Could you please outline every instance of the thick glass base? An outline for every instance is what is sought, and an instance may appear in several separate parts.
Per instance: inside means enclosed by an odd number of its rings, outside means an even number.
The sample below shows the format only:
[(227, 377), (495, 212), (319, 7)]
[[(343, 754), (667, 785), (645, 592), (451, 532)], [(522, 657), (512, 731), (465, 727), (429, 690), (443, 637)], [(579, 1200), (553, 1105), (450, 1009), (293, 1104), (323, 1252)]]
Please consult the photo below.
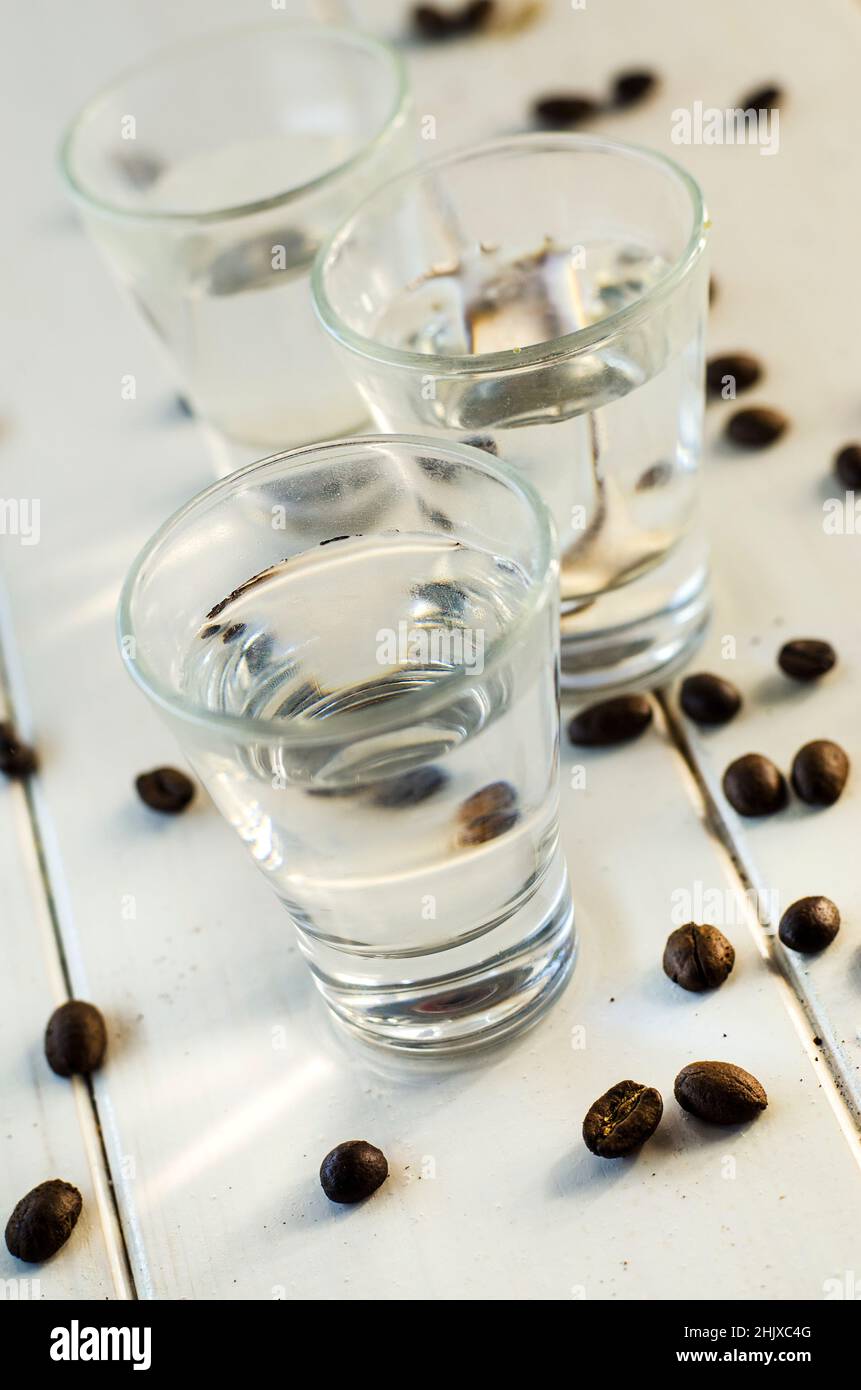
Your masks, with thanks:
[(532, 1025), (560, 992), (569, 977), (575, 959), (575, 937), (569, 880), (559, 848), (533, 896), (502, 923), (462, 944), (424, 956), (395, 959), (351, 955), (324, 945), (299, 930), (300, 943), (322, 995), (338, 1020), (363, 1039), (403, 1051), (429, 1053), (456, 1052), (496, 1042)]
[(561, 681), (563, 689), (586, 693), (639, 684), (668, 676), (674, 667), (682, 664), (703, 635), (710, 611), (709, 574), (703, 546), (686, 545), (659, 566), (625, 586), (605, 593), (562, 616)]

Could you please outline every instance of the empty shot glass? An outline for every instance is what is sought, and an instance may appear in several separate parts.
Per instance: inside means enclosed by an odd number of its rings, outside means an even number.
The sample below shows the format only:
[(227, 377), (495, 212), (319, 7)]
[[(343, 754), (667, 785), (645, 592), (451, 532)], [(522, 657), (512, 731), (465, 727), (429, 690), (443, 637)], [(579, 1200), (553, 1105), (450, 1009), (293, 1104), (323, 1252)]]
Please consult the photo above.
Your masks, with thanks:
[(474, 440), (512, 462), (535, 485), (552, 511), (561, 545), (562, 683), (585, 690), (642, 680), (681, 657), (699, 636), (708, 612), (706, 548), (697, 513), (703, 406), (703, 344), (707, 305), (706, 218), (698, 186), (680, 167), (656, 153), (592, 137), (545, 134), (504, 139), (431, 161), (402, 174), (371, 194), (320, 252), (311, 278), (318, 314), (345, 357), (378, 426)]
[(311, 263), (323, 239), (373, 186), (409, 163), (413, 144), (406, 77), (401, 59), (392, 48), (352, 30), (284, 21), (224, 32), (187, 42), (142, 64), (87, 104), (70, 128), (61, 155), (66, 182), (95, 241), (172, 356), (183, 387), (197, 412), (231, 442), (274, 449), (351, 430), (365, 419), (364, 406), (315, 321), (308, 286)]
[(170, 721), (189, 760), (288, 910), (318, 987), (335, 1015), (363, 1036), (401, 1049), (445, 1050), (500, 1038), (533, 1020), (566, 980), (573, 957), (574, 934), (568, 877), (558, 842), (558, 569), (547, 511), (529, 486), (505, 465), (472, 448), (405, 436), (369, 436), (292, 451), (241, 469), (195, 498), (164, 525), (138, 558), (125, 584), (118, 617), (121, 646), (132, 676)]

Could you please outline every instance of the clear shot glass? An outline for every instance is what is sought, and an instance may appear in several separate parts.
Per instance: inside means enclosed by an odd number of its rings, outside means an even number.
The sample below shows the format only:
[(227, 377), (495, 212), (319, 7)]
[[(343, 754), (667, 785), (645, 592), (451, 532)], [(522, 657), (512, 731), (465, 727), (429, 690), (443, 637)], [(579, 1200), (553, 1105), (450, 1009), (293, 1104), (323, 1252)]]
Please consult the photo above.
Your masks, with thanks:
[(563, 684), (586, 690), (640, 681), (681, 659), (700, 634), (708, 613), (707, 551), (697, 517), (703, 405), (703, 340), (707, 307), (706, 216), (698, 186), (682, 169), (658, 153), (583, 136), (535, 135), (500, 140), (419, 165), (372, 193), (320, 251), (311, 279), (318, 316), (343, 353), (377, 426), (476, 441), (511, 462), (534, 484), (553, 514), (560, 545)]
[(533, 1020), (564, 984), (573, 960), (574, 937), (568, 876), (558, 843), (558, 565), (547, 511), (522, 477), (478, 449), (408, 436), (366, 436), (292, 451), (243, 468), (196, 497), (163, 526), (138, 558), (125, 584), (118, 617), (121, 647), (131, 674), (171, 724), (191, 764), (289, 912), (317, 985), (335, 1015), (363, 1037), (403, 1049), (457, 1049), (503, 1037)]
[(309, 274), (319, 244), (370, 189), (410, 162), (413, 144), (407, 84), (402, 60), (392, 48), (348, 29), (286, 21), (226, 31), (184, 43), (132, 70), (84, 107), (65, 137), (61, 157), (65, 180), (96, 243), (173, 358), (183, 388), (197, 412), (228, 440), (246, 446), (281, 448), (350, 430), (367, 418), (364, 407), (316, 322), (310, 302)]

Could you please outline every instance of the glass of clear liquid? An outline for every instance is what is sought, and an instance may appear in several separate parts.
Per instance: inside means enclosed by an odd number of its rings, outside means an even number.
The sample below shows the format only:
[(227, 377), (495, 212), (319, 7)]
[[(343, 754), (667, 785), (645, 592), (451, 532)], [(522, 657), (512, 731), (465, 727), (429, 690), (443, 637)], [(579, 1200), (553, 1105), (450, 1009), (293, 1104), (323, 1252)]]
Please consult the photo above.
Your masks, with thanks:
[(406, 77), (401, 59), (392, 48), (349, 29), (284, 21), (222, 32), (184, 43), (131, 71), (87, 104), (66, 134), (61, 159), (66, 182), (96, 243), (173, 358), (183, 388), (196, 411), (239, 450), (284, 447), (352, 430), (367, 418), (362, 402), (314, 319), (308, 286), (311, 265), (321, 242), (370, 189), (410, 162), (413, 142)]
[(560, 545), (563, 685), (585, 691), (645, 681), (684, 657), (704, 628), (708, 611), (707, 552), (697, 513), (703, 407), (703, 341), (707, 307), (706, 216), (698, 186), (681, 168), (657, 153), (578, 135), (533, 135), (501, 140), (422, 164), (373, 192), (320, 251), (311, 280), (317, 309), (379, 426), (476, 441), (508, 460), (537, 488), (553, 514)]
[(163, 526), (137, 559), (125, 584), (119, 615), (120, 644), (131, 674), (171, 723), (194, 769), (289, 912), (318, 987), (334, 1014), (362, 1037), (401, 1049), (441, 1051), (500, 1039), (534, 1020), (563, 987), (573, 962), (574, 936), (568, 876), (558, 843), (558, 564), (547, 511), (524, 478), (479, 449), (409, 436), (366, 436), (292, 451), (239, 470), (195, 498)]

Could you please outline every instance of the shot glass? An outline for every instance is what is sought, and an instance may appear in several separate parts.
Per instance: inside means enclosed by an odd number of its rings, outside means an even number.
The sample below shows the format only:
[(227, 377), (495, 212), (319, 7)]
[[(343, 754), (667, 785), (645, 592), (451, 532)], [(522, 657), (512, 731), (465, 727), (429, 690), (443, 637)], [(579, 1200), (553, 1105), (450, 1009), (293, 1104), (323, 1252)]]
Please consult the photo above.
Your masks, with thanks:
[(136, 68), (89, 103), (72, 124), (62, 147), (64, 177), (91, 235), (174, 359), (183, 388), (197, 412), (223, 436), (242, 446), (281, 448), (353, 429), (366, 418), (362, 403), (319, 328), (310, 303), (309, 274), (319, 244), (370, 189), (410, 162), (413, 143), (404, 65), (393, 49), (350, 29), (284, 22), (231, 30), (184, 43)]
[(356, 438), (288, 452), (241, 469), (195, 498), (165, 524), (138, 557), (125, 584), (118, 615), (121, 647), (132, 676), (168, 719), (192, 765), (289, 912), (319, 990), (338, 1018), (363, 1037), (401, 1049), (446, 1050), (495, 1040), (531, 1022), (565, 982), (573, 959), (574, 934), (568, 877), (558, 841), (558, 569), (547, 511), (524, 479), (478, 449), (394, 434)]
[(707, 307), (706, 218), (698, 186), (681, 168), (657, 153), (599, 139), (545, 134), (500, 140), (419, 165), (374, 192), (321, 249), (311, 278), (318, 316), (339, 345), (377, 426), (473, 440), (510, 461), (535, 485), (553, 514), (560, 545), (563, 684), (586, 690), (636, 682), (681, 659), (704, 627), (708, 610), (707, 553), (697, 514), (703, 404), (703, 340)]

